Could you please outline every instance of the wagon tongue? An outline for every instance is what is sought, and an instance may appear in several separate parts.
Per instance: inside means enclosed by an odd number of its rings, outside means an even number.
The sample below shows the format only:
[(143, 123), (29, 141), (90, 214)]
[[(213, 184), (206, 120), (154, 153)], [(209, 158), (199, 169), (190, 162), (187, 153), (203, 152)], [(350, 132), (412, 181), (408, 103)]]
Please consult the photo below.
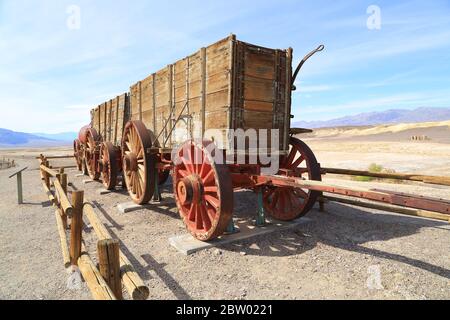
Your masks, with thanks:
[(384, 190), (374, 189), (352, 188), (328, 184), (320, 181), (304, 180), (293, 177), (286, 177), (277, 175), (275, 176), (266, 176), (274, 186), (286, 187), (287, 186), (300, 189), (306, 189), (345, 196), (370, 200), (373, 201), (386, 203), (398, 206), (430, 211), (448, 215), (450, 216), (450, 201), (437, 198), (426, 197), (410, 194), (396, 192)]

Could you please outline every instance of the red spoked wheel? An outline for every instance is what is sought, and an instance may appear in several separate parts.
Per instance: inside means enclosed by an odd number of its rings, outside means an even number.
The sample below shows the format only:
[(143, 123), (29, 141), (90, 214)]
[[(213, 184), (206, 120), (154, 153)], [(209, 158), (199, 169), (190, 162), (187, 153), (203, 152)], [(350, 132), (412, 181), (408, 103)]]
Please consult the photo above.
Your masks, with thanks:
[[(263, 198), (265, 211), (275, 219), (283, 221), (291, 221), (307, 214), (314, 205), (320, 192), (303, 189), (296, 189), (289, 187), (273, 187), (269, 186), (265, 188)], [(301, 140), (291, 137), (290, 140), (290, 150), (289, 154), (281, 159), (280, 168), (280, 174), (285, 174), (289, 176), (301, 177), (306, 180), (312, 180), (321, 181), (321, 175), (320, 167), (311, 149)]]
[(217, 164), (214, 162), (215, 146), (213, 142), (209, 141), (198, 142), (192, 141), (188, 141), (177, 151), (174, 163), (173, 176), (173, 180), (175, 199), (181, 216), (187, 228), (194, 237), (202, 241), (207, 241), (216, 238), (224, 233), (232, 218), (233, 206), (233, 190), (231, 178), (228, 167), (224, 164)]
[(100, 151), (101, 171), (101, 175), (103, 184), (107, 190), (112, 190), (116, 188), (117, 182), (117, 177), (119, 172), (119, 168), (116, 149), (111, 142), (104, 142), (101, 146)]
[(98, 180), (100, 176), (100, 172), (97, 169), (97, 163), (99, 156), (99, 145), (101, 141), (101, 137), (98, 135), (97, 131), (93, 128), (88, 128), (86, 137), (85, 156), (85, 161), (87, 170), (89, 177), (93, 180)]
[(125, 182), (132, 200), (138, 204), (144, 204), (149, 202), (153, 195), (156, 169), (155, 167), (156, 159), (155, 155), (147, 151), (152, 147), (152, 143), (151, 136), (145, 125), (140, 121), (129, 121), (125, 127), (122, 143), (123, 167)]
[(73, 145), (74, 151), (74, 155), (76, 162), (78, 171), (82, 171), (83, 169), (83, 160), (82, 145), (79, 139), (75, 139)]

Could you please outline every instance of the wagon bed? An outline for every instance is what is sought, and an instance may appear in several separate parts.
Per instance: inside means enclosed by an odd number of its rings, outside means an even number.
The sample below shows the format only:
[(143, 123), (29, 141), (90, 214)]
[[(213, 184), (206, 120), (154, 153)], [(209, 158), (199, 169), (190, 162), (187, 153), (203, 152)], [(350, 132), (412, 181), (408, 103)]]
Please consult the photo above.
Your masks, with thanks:
[[(255, 129), (280, 130), (280, 144), (279, 151), (286, 152), (288, 147), (291, 107), (292, 49), (283, 50), (266, 48), (239, 41), (232, 35), (166, 67), (131, 86), (129, 95), (125, 94), (102, 104), (91, 112), (93, 127), (104, 141), (110, 141), (119, 146), (123, 126), (130, 120), (140, 120), (152, 131), (161, 147), (172, 148), (192, 138), (201, 138), (208, 129)], [(223, 149), (228, 150), (232, 148), (231, 141), (225, 141)]]

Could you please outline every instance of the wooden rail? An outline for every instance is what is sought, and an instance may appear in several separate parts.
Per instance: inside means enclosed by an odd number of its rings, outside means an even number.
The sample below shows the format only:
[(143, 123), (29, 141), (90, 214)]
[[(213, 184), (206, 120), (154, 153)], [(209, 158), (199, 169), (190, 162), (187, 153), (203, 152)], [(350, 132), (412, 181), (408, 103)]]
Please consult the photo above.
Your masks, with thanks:
[(406, 180), (426, 183), (440, 185), (450, 186), (450, 177), (437, 176), (421, 175), (413, 174), (391, 173), (376, 173), (368, 171), (356, 170), (345, 169), (331, 168), (321, 168), (322, 174), (335, 174), (342, 175), (361, 176), (378, 178), (400, 180)]
[(305, 180), (299, 178), (280, 176), (277, 175), (273, 176), (266, 176), (260, 177), (260, 181), (272, 184), (279, 187), (291, 187), (299, 189), (306, 189), (320, 192), (369, 200), (404, 207), (435, 212), (450, 216), (450, 201), (447, 200), (400, 193), (387, 190), (383, 190), (362, 188), (352, 188), (329, 184), (321, 181)]
[(53, 184), (55, 188), (58, 201), (59, 204), (62, 209), (64, 214), (69, 217), (73, 216), (72, 215), (73, 208), (71, 203), (67, 196), (67, 185), (64, 187), (62, 186), (60, 181), (56, 178), (53, 182)]
[(65, 230), (62, 218), (61, 219), (61, 214), (59, 209), (58, 208), (55, 212), (55, 216), (56, 218), (58, 231), (60, 238), (62, 252), (64, 264), (65, 268), (67, 268), (71, 265), (69, 249), (67, 245), (67, 239)]
[(53, 194), (46, 184), (44, 183), (43, 182), (43, 187), (46, 194), (49, 199), (49, 201), (53, 204), (51, 205), (55, 205), (56, 204), (56, 200)]
[[(42, 155), (39, 157), (40, 163), (40, 173), (43, 184), (44, 191), (51, 202), (56, 207), (55, 214), (56, 222), (61, 245), (62, 254), (65, 268), (77, 266), (88, 286), (94, 299), (107, 300), (122, 299), (122, 280), (132, 299), (147, 299), (149, 295), (149, 290), (135, 271), (132, 265), (119, 249), (118, 240), (114, 240), (97, 216), (91, 205), (84, 203), (84, 191), (72, 191), (72, 202), (67, 195), (67, 188), (70, 184), (63, 169), (57, 171), (50, 168), (48, 159)], [(99, 239), (98, 248), (98, 259), (101, 263), (99, 271), (86, 251), (82, 241), (83, 213), (87, 216), (91, 224), (94, 225)], [(66, 233), (70, 229), (70, 235), (69, 242)], [(68, 226), (68, 218), (70, 218), (70, 228)]]
[[(51, 159), (65, 159), (74, 158), (74, 155), (61, 155), (57, 156), (46, 156), (45, 158), (50, 160)], [(36, 157), (36, 159), (41, 159), (42, 156), (43, 158), (43, 155), (39, 155), (41, 156)]]
[(55, 170), (49, 168), (48, 166), (41, 164), (40, 167), (41, 171), (42, 171), (48, 175), (50, 176), (48, 177), (56, 177), (56, 176), (59, 172)]
[(329, 201), (341, 203), (367, 208), (397, 213), (410, 216), (414, 216), (450, 222), (450, 216), (443, 214), (422, 210), (412, 209), (373, 203), (365, 201), (349, 199), (347, 198), (328, 196), (324, 196), (318, 201)]

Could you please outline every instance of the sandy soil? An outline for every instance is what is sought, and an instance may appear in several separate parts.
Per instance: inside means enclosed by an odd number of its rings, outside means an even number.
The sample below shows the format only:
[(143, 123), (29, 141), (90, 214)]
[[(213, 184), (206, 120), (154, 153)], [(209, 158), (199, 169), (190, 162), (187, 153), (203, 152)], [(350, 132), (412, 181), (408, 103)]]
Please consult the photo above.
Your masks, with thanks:
[[(164, 202), (161, 206), (122, 215), (115, 209), (118, 203), (130, 201), (127, 194), (122, 192), (101, 196), (95, 192), (102, 187), (99, 183), (83, 184), (81, 177), (75, 177), (76, 171), (67, 171), (76, 188), (83, 189), (96, 206), (109, 230), (120, 239), (123, 250), (150, 288), (150, 299), (405, 299), (450, 299), (450, 224), (337, 204), (328, 204), (324, 214), (315, 209), (307, 216), (313, 220), (295, 229), (200, 252), (187, 257), (180, 254), (168, 244), (168, 237), (186, 232), (175, 208), (169, 183), (164, 189)], [(36, 161), (30, 158), (36, 151), (18, 151), (14, 154), (9, 150), (0, 153), (15, 157), (20, 165), (30, 165), (24, 177), (26, 206), (16, 206), (15, 181), (6, 178), (15, 169), (0, 171), (0, 299), (90, 299), (90, 294), (84, 283), (81, 289), (72, 291), (66, 288), (68, 276), (63, 267), (53, 208), (48, 206), (40, 184)], [(450, 145), (436, 143), (382, 142), (370, 140), (356, 142), (341, 138), (336, 141), (315, 138), (308, 141), (322, 165), (366, 169), (370, 163), (375, 162), (397, 171), (411, 171), (432, 174), (450, 175)], [(424, 186), (419, 184), (362, 183), (328, 175), (327, 180), (336, 183), (378, 187), (450, 199), (450, 188)], [(253, 219), (257, 198), (250, 192), (235, 193), (235, 215), (242, 221)], [(91, 229), (86, 229), (84, 235), (90, 254), (95, 257), (95, 237)], [(376, 278), (379, 270), (380, 283), (371, 281)], [(50, 152), (65, 153), (63, 149)]]
[(411, 136), (426, 136), (429, 141), (437, 143), (450, 143), (450, 121), (444, 121), (440, 122), (407, 123), (403, 124), (394, 124), (370, 126), (358, 127), (346, 127), (326, 128), (316, 129), (313, 133), (303, 136), (307, 138), (315, 138), (331, 140), (339, 139), (343, 139), (355, 141), (384, 141), (399, 142), (411, 140)]

